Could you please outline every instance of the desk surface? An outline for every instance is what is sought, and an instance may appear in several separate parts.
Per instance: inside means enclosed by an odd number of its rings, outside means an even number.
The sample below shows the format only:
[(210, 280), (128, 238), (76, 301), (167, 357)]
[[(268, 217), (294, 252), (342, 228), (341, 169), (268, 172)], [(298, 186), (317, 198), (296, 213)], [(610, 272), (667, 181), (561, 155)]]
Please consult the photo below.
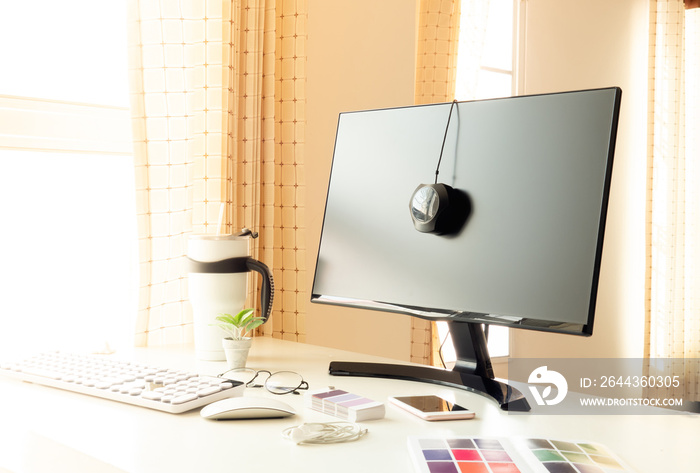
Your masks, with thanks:
[[(331, 360), (392, 362), (381, 358), (267, 338), (256, 338), (248, 363), (249, 367), (271, 370), (294, 370), (303, 375), (313, 390), (333, 386), (383, 402), (390, 396), (413, 394), (438, 394), (476, 411), (476, 419), (463, 421), (426, 422), (387, 403), (385, 419), (364, 422), (370, 433), (362, 439), (348, 444), (297, 446), (281, 436), (282, 429), (306, 422), (331, 422), (337, 419), (303, 407), (303, 396), (286, 395), (283, 399), (297, 410), (297, 416), (281, 419), (218, 422), (203, 420), (197, 411), (175, 415), (41, 386), (0, 378), (0, 472), (147, 472), (244, 471), (323, 472), (413, 472), (406, 444), (407, 436), (438, 437), (446, 436), (533, 437), (590, 441), (604, 444), (640, 473), (697, 471), (700, 460), (700, 415), (557, 416), (511, 415), (501, 411), (495, 403), (479, 395), (451, 388), (407, 381), (331, 376), (326, 373)], [(116, 355), (123, 359), (135, 359), (154, 365), (196, 370), (204, 374), (217, 374), (225, 369), (225, 362), (205, 362), (194, 360), (193, 350), (184, 348), (138, 349)], [(262, 389), (248, 389), (245, 396), (273, 396)]]

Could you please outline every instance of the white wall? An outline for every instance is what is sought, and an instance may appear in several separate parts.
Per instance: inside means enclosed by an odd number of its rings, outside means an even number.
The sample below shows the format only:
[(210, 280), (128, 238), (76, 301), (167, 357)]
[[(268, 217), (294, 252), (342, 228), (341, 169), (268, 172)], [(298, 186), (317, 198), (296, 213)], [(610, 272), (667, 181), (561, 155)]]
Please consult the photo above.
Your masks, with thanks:
[[(323, 215), (337, 122), (339, 113), (345, 111), (408, 105), (413, 104), (417, 30), (417, 0), (309, 0), (307, 59), (307, 115), (305, 168), (307, 175), (307, 263), (309, 278), (308, 287), (311, 288)], [(306, 326), (308, 343), (380, 355), (407, 361), (410, 357), (410, 318), (401, 315), (313, 304), (307, 304)]]

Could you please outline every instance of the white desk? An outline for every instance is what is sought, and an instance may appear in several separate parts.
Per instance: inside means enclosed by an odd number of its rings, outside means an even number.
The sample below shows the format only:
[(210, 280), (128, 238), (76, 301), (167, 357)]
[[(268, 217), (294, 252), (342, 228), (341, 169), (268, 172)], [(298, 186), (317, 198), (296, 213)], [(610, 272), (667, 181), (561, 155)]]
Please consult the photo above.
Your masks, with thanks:
[[(326, 373), (331, 360), (392, 362), (381, 358), (266, 338), (256, 338), (248, 363), (249, 367), (272, 370), (294, 370), (303, 375), (313, 389), (325, 388), (330, 385), (380, 401), (392, 395), (435, 393), (454, 400), (476, 412), (476, 419), (463, 421), (426, 422), (388, 404), (385, 419), (363, 423), (370, 431), (362, 440), (346, 444), (298, 446), (282, 438), (281, 430), (306, 422), (330, 422), (338, 419), (304, 408), (302, 396), (285, 395), (282, 399), (297, 409), (297, 416), (280, 419), (215, 422), (202, 419), (197, 412), (175, 415), (13, 380), (0, 377), (0, 473), (41, 472), (217, 472), (221, 471), (262, 472), (413, 472), (406, 444), (406, 436), (521, 436), (593, 441), (604, 444), (640, 473), (677, 472), (697, 472), (700, 467), (700, 415), (590, 416), (556, 416), (510, 415), (500, 410), (494, 402), (476, 394), (435, 385), (395, 380), (331, 376)], [(196, 370), (205, 374), (216, 374), (224, 370), (225, 362), (196, 362), (191, 349), (134, 349), (133, 353), (118, 353), (119, 359), (135, 358), (150, 364)], [(272, 396), (263, 389), (249, 389), (245, 395)]]

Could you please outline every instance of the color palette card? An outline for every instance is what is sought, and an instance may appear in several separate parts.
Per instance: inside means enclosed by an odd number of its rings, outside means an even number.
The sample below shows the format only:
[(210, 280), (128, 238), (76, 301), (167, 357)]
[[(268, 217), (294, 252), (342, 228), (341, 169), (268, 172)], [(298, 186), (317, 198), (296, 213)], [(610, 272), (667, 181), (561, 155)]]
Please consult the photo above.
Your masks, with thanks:
[(521, 439), (471, 438), (422, 438), (410, 437), (408, 441), (409, 451), (417, 472), (424, 473), (624, 473), (633, 471), (607, 449), (601, 445), (588, 442), (576, 442), (534, 438)]
[(385, 414), (385, 407), (383, 403), (372, 400), (359, 395), (336, 389), (313, 391), (305, 393), (305, 403), (306, 407), (353, 422), (357, 422), (383, 418)]

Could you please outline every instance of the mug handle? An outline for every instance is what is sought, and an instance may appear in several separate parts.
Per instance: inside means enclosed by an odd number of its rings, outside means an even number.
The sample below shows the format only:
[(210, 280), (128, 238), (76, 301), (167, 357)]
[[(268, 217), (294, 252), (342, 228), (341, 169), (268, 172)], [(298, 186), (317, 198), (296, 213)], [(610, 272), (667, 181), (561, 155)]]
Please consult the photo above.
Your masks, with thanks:
[(188, 257), (189, 265), (189, 272), (198, 273), (238, 273), (251, 271), (255, 271), (261, 274), (263, 280), (261, 290), (261, 314), (266, 323), (271, 314), (274, 296), (274, 282), (272, 273), (266, 264), (247, 256), (245, 257), (236, 257), (213, 262), (201, 262)]
[(247, 269), (260, 273), (262, 277), (262, 286), (260, 291), (261, 303), (261, 315), (266, 322), (272, 312), (272, 308), (274, 297), (274, 282), (272, 273), (266, 264), (249, 257), (246, 263)]

